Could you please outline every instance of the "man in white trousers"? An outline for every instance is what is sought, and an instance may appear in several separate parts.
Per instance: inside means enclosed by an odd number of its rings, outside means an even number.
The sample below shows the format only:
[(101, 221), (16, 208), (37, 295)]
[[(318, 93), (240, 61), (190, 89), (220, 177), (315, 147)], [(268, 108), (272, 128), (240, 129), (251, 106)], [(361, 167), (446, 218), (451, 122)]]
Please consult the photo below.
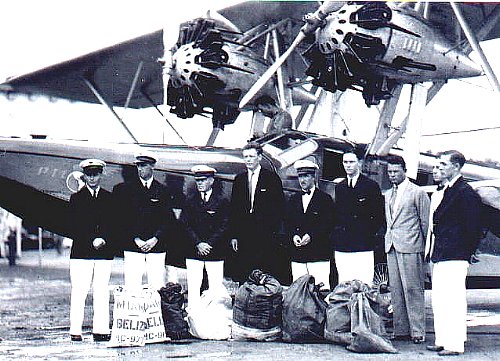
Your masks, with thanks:
[(114, 248), (111, 242), (110, 232), (111, 228), (111, 193), (99, 186), (105, 163), (100, 159), (86, 159), (79, 164), (83, 171), (84, 186), (70, 198), (70, 211), (71, 237), (73, 241), (70, 256), (71, 302), (70, 315), (70, 335), (72, 341), (82, 341), (82, 325), (84, 317), (85, 302), (89, 289), (93, 284), (93, 337), (95, 341), (106, 341), (110, 340), (109, 315), (109, 300), (110, 294), (108, 286), (114, 254)]
[(191, 168), (196, 184), (196, 189), (188, 195), (181, 217), (182, 222), (187, 232), (189, 243), (187, 250), (186, 262), (188, 291), (188, 307), (193, 310), (200, 301), (200, 290), (203, 278), (203, 269), (207, 271), (209, 289), (210, 293), (224, 291), (223, 279), (224, 273), (224, 257), (229, 249), (228, 233), (229, 201), (223, 197), (220, 186), (214, 187), (216, 169), (205, 165), (198, 165)]
[(143, 286), (143, 274), (147, 273), (147, 283), (154, 289), (158, 290), (165, 285), (165, 264), (167, 248), (167, 235), (172, 240), (175, 232), (175, 218), (169, 202), (169, 196), (164, 185), (154, 179), (153, 172), (157, 159), (153, 153), (148, 151), (137, 152), (135, 162), (138, 177), (115, 186), (113, 190), (113, 196), (115, 204), (116, 228), (120, 238), (124, 257), (124, 276), (126, 289), (133, 291), (140, 291)]
[(333, 201), (330, 196), (316, 187), (316, 176), (319, 166), (313, 161), (305, 159), (294, 163), (301, 191), (294, 194), (286, 204), (286, 213), (285, 222), (291, 257), (291, 266), (293, 281), (306, 274), (310, 274), (314, 276), (316, 284), (322, 283), (324, 288), (330, 290), (330, 260), (333, 254), (333, 248), (330, 240), (333, 218)]
[(443, 176), (447, 180), (442, 200), (433, 213), (433, 242), (429, 248), (430, 259), (433, 263), (432, 290), (432, 305), (434, 317), (435, 343), (426, 347), (432, 351), (437, 351), (440, 356), (455, 356), (464, 353), (464, 343), (467, 337), (466, 324), (467, 303), (465, 282), (470, 259), (477, 247), (481, 235), (480, 218), (481, 201), (478, 195), (464, 180), (461, 175), (461, 170), (465, 162), (465, 157), (459, 151), (451, 150), (442, 153), (439, 158), (439, 168)]
[(374, 252), (378, 245), (384, 241), (376, 236), (384, 223), (384, 200), (379, 187), (377, 183), (361, 173), (361, 156), (356, 149), (351, 149), (344, 152), (342, 160), (347, 177), (336, 185), (334, 200), (335, 204), (334, 213), (334, 224), (333, 239), (335, 250), (335, 259), (339, 283), (356, 279), (360, 280), (365, 283), (371, 285), (373, 281), (375, 257)]

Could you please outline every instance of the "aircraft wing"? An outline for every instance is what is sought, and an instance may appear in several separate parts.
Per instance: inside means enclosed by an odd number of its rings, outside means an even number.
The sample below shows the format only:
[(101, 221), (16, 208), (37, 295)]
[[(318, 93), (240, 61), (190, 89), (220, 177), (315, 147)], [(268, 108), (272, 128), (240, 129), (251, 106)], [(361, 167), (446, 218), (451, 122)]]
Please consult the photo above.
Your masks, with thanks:
[(163, 104), (163, 91), (162, 66), (157, 60), (164, 55), (163, 38), (163, 30), (155, 32), (67, 61), (34, 72), (9, 79), (2, 87), (15, 92), (41, 94), (78, 101), (93, 103), (99, 103), (98, 99), (82, 79), (86, 79), (96, 87), (107, 102), (115, 106), (124, 106), (137, 70), (142, 61), (142, 66), (136, 87), (132, 95), (128, 106), (132, 108), (150, 107), (151, 103), (141, 94), (141, 90), (148, 94), (156, 105)]
[[(163, 57), (165, 48), (169, 49), (173, 44), (163, 45), (163, 30), (155, 32), (64, 62), (27, 74), (12, 78), (0, 86), (4, 90), (25, 93), (36, 93), (79, 101), (99, 103), (97, 98), (82, 79), (86, 79), (96, 87), (110, 105), (117, 106), (124, 106), (137, 70), (141, 61), (143, 65), (139, 75), (139, 80), (128, 105), (133, 108), (149, 107), (152, 103), (141, 94), (141, 90), (149, 96), (155, 105), (163, 104), (164, 90), (161, 64), (156, 60)], [(282, 34), (285, 50), (293, 41), (303, 23), (303, 16), (317, 9), (319, 3), (311, 1), (247, 1), (217, 11), (244, 32), (261, 24), (268, 26), (285, 19), (292, 19), (291, 23)], [(477, 35), (480, 31), (487, 32), (481, 39), (491, 39), (500, 37), (500, 3), (461, 3), (460, 7), (473, 32)], [(452, 43), (459, 44), (464, 38), (449, 3), (430, 3), (429, 20), (445, 34)], [(306, 66), (299, 55), (289, 59), (289, 67), (292, 72), (292, 80), (305, 77), (303, 70)], [(298, 49), (298, 53), (302, 52), (314, 41), (314, 37), (309, 36)], [(401, 6), (412, 6), (409, 3)]]

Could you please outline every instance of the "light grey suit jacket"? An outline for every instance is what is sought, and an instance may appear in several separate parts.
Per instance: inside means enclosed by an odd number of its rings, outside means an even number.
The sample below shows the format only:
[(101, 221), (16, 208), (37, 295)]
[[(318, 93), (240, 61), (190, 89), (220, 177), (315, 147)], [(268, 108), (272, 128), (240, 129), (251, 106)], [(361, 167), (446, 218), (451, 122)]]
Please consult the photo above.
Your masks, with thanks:
[(392, 216), (389, 210), (389, 206), (392, 189), (390, 189), (384, 193), (385, 201), (385, 209), (387, 229), (385, 236), (385, 252), (388, 253), (393, 245), (395, 250), (402, 253), (423, 253), (428, 229), (430, 199), (426, 192), (410, 181), (410, 182), (404, 190), (398, 205)]

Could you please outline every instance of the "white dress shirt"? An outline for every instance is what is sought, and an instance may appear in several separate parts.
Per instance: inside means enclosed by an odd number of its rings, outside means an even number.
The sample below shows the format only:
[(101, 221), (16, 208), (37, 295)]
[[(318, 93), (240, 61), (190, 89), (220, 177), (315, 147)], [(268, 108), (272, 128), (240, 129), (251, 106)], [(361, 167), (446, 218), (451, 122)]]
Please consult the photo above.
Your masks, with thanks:
[(349, 187), (350, 183), (353, 189), (356, 185), (360, 175), (359, 171), (355, 176), (351, 177), (347, 176), (347, 183), (348, 187)]
[(151, 185), (153, 181), (154, 177), (152, 177), (147, 180), (143, 180), (141, 177), (141, 182), (145, 188), (150, 189)]
[(315, 186), (314, 186), (309, 190), (310, 192), (309, 194), (305, 193), (302, 194), (302, 198), (303, 212), (306, 213), (308, 207), (313, 196), (315, 190)]
[(254, 204), (254, 199), (256, 187), (260, 173), (261, 167), (259, 164), (256, 169), (252, 171), (248, 170), (248, 181), (250, 189), (251, 190), (250, 195), (251, 213), (253, 212)]
[(97, 198), (99, 190), (100, 190), (100, 186), (98, 186), (95, 190), (91, 188), (88, 185), (86, 186), (88, 190), (92, 197), (93, 197)]
[(407, 177), (398, 185), (397, 186), (397, 191), (395, 201), (393, 207), (393, 211), (392, 209), (393, 214), (393, 216), (396, 212), (400, 203), (401, 203), (402, 195), (410, 182), (408, 178)]
[(211, 189), (205, 192), (200, 192), (200, 195), (203, 201), (208, 202), (212, 193), (213, 189)]

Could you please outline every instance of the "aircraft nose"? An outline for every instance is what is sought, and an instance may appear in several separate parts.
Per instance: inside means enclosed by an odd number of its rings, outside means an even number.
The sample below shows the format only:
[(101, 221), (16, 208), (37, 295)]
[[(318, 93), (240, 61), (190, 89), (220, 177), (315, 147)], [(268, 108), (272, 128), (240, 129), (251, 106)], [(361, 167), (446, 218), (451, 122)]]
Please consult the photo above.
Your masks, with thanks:
[(457, 51), (453, 51), (448, 54), (448, 58), (453, 59), (453, 70), (455, 74), (454, 78), (455, 77), (459, 78), (464, 77), (473, 77), (477, 76), (482, 75), (483, 71), (480, 65), (476, 63), (472, 60), (466, 55)]

